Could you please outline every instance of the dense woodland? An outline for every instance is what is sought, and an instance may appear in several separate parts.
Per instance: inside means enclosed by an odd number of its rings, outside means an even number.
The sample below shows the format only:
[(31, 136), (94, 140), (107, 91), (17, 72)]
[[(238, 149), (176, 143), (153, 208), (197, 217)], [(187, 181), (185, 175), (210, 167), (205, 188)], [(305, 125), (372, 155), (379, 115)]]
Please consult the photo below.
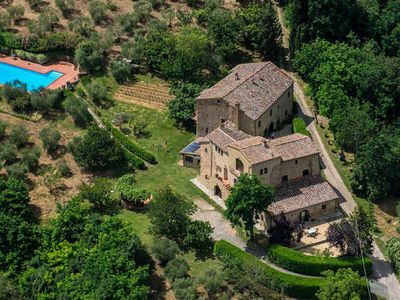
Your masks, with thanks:
[[(134, 171), (146, 168), (147, 163), (156, 166), (158, 158), (127, 138), (120, 129), (104, 121), (106, 129), (97, 128), (87, 110), (88, 98), (98, 105), (109, 91), (96, 77), (112, 76), (118, 84), (133, 82), (138, 74), (150, 73), (168, 81), (176, 98), (169, 103), (168, 113), (179, 128), (193, 131), (193, 115), (196, 95), (223, 77), (235, 64), (260, 60), (272, 60), (278, 64), (283, 61), (282, 31), (272, 2), (246, 3), (230, 6), (218, 0), (191, 0), (175, 2), (137, 0), (124, 7), (114, 1), (84, 1), (88, 11), (85, 15), (80, 11), (83, 1), (57, 0), (48, 5), (40, 0), (17, 1), (0, 0), (0, 52), (15, 53), (20, 57), (43, 63), (59, 57), (72, 59), (87, 74), (77, 92), (62, 93), (39, 91), (28, 93), (25, 86), (19, 82), (4, 85), (0, 95), (14, 112), (24, 116), (38, 113), (48, 117), (65, 113), (72, 116), (76, 126), (83, 128), (83, 133), (69, 142), (68, 150), (82, 169), (96, 174), (112, 168), (130, 173), (113, 182), (101, 177), (89, 185), (83, 185), (78, 194), (65, 205), (59, 207), (57, 218), (41, 225), (30, 207), (26, 173), (36, 168), (40, 154), (36, 148), (23, 151), (26, 143), (18, 147), (20, 134), (10, 132), (6, 123), (0, 123), (0, 160), (6, 171), (0, 183), (0, 299), (79, 299), (144, 299), (150, 295), (150, 281), (154, 273), (154, 257), (162, 265), (178, 299), (197, 299), (199, 286), (203, 287), (208, 298), (227, 298), (238, 295), (244, 299), (262, 297), (281, 298), (270, 289), (281, 290), (288, 286), (276, 284), (272, 276), (267, 276), (255, 265), (226, 264), (223, 273), (220, 269), (211, 270), (198, 282), (190, 276), (189, 265), (179, 255), (187, 251), (210, 250), (212, 229), (208, 223), (189, 219), (196, 209), (191, 201), (167, 187), (154, 193), (155, 198), (147, 213), (151, 223), (151, 235), (158, 241), (149, 252), (127, 224), (118, 217), (121, 201), (142, 204), (151, 194), (135, 184)], [(329, 128), (333, 131), (338, 148), (355, 155), (352, 183), (354, 191), (375, 201), (399, 195), (400, 169), (400, 1), (288, 0), (277, 4), (283, 8), (286, 22), (290, 30), (290, 63), (306, 83), (318, 113), (329, 118)], [(266, 203), (258, 203), (259, 196), (248, 197), (241, 210), (236, 209), (248, 184), (272, 202), (274, 192), (243, 177), (230, 202), (227, 217), (253, 235), (254, 217), (258, 217)], [(317, 296), (321, 299), (328, 299), (340, 289), (343, 297), (360, 295), (363, 282), (350, 271), (326, 274), (333, 286), (326, 285)], [(343, 240), (355, 241), (354, 227), (351, 222), (333, 230), (331, 243), (337, 243), (346, 255), (359, 255), (359, 246)], [(51, 152), (60, 139), (58, 132), (47, 129), (42, 132), (43, 149)], [(400, 263), (398, 238), (388, 244), (389, 255), (398, 270)], [(367, 252), (371, 249), (370, 223), (366, 222), (365, 236)], [(294, 229), (281, 220), (287, 227), (282, 235), (290, 240)], [(354, 292), (345, 282), (349, 277), (358, 281)], [(138, 135), (146, 135), (145, 126), (138, 126)], [(256, 216), (253, 208), (248, 203), (258, 206)], [(116, 193), (109, 193), (111, 185)]]

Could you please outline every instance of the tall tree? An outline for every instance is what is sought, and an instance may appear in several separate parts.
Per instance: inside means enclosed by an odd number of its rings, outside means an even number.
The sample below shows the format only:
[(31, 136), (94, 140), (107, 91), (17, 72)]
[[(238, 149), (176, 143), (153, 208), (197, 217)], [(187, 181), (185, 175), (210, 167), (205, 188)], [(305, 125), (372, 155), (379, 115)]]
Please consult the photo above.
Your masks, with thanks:
[(239, 226), (244, 226), (251, 239), (253, 236), (254, 224), (260, 219), (261, 213), (265, 212), (268, 205), (274, 201), (274, 192), (272, 187), (262, 184), (260, 180), (257, 176), (245, 174), (242, 174), (238, 179), (236, 183), (232, 188), (232, 190), (226, 202), (227, 210), (226, 208), (225, 215), (232, 224)]

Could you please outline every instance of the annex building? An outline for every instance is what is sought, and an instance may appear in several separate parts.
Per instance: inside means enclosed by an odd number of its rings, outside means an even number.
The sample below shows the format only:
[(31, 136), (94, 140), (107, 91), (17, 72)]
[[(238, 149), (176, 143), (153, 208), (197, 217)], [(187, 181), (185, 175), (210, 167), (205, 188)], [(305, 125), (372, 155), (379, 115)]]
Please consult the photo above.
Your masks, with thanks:
[(277, 138), (271, 138), (270, 134), (283, 122), (290, 120), (292, 114), (293, 80), (271, 62), (237, 65), (229, 75), (212, 87), (204, 91), (197, 99), (196, 115), (197, 119), (197, 139), (181, 151), (184, 165), (199, 168), (198, 182), (209, 191), (211, 196), (226, 200), (232, 188), (242, 173), (258, 176), (262, 182), (274, 186), (276, 193), (276, 202), (267, 207), (263, 223), (267, 229), (271, 224), (272, 216), (284, 213), (289, 221), (310, 221), (325, 218), (336, 213), (339, 206), (339, 197), (330, 184), (320, 176), (320, 164), (319, 151), (310, 137), (300, 134), (292, 134)]

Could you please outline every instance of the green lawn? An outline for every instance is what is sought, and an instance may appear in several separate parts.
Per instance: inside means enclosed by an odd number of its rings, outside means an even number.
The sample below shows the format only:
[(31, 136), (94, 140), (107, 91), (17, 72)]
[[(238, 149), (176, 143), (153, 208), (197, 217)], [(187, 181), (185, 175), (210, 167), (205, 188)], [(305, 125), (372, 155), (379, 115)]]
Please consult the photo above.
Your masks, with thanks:
[[(148, 127), (150, 134), (149, 138), (137, 138), (132, 135), (130, 137), (155, 155), (159, 164), (150, 166), (148, 170), (138, 171), (137, 178), (138, 186), (145, 188), (152, 192), (156, 191), (160, 186), (169, 185), (179, 192), (192, 199), (196, 197), (200, 197), (206, 200), (206, 195), (194, 186), (189, 180), (197, 176), (197, 170), (180, 166), (178, 162), (180, 158), (179, 151), (182, 149), (195, 138), (194, 134), (178, 128), (174, 126), (174, 121), (167, 116), (167, 112), (164, 112), (152, 109), (124, 103), (114, 102), (114, 105), (108, 109), (101, 111), (112, 121), (118, 113), (124, 112), (132, 115), (133, 121), (137, 119), (144, 120)], [(130, 125), (123, 125), (128, 127)]]
[[(150, 250), (154, 241), (152, 236), (149, 230), (151, 224), (149, 219), (146, 213), (125, 210), (118, 216), (132, 225), (132, 230), (139, 236), (141, 240), (150, 252)], [(197, 278), (202, 277), (208, 269), (213, 268), (213, 269), (217, 268), (222, 267), (222, 263), (214, 257), (198, 258), (193, 251), (188, 251), (190, 252), (185, 252), (179, 255), (187, 261), (190, 267), (190, 272), (192, 277)]]

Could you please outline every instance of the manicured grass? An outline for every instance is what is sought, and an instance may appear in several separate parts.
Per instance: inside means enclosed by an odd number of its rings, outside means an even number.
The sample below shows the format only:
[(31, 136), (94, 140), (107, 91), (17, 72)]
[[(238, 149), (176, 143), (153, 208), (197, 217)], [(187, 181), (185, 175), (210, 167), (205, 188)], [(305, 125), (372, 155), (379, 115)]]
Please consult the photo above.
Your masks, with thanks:
[(180, 158), (179, 150), (181, 150), (195, 138), (194, 134), (176, 127), (173, 120), (168, 117), (167, 112), (152, 109), (129, 104), (115, 102), (111, 108), (102, 111), (107, 118), (111, 121), (120, 112), (131, 114), (133, 120), (140, 118), (145, 121), (150, 134), (149, 138), (137, 138), (131, 135), (129, 137), (156, 156), (158, 164), (154, 166), (150, 165), (147, 171), (138, 171), (137, 176), (137, 185), (147, 189), (151, 192), (155, 192), (158, 188), (165, 185), (169, 185), (182, 194), (192, 199), (196, 197), (200, 197), (207, 200), (206, 195), (192, 184), (190, 180), (196, 177), (197, 170), (177, 165)]
[(306, 128), (305, 122), (304, 122), (303, 118), (299, 117), (295, 117), (294, 119), (293, 117), (293, 129), (294, 133), (299, 133), (304, 135), (309, 136), (310, 134)]

